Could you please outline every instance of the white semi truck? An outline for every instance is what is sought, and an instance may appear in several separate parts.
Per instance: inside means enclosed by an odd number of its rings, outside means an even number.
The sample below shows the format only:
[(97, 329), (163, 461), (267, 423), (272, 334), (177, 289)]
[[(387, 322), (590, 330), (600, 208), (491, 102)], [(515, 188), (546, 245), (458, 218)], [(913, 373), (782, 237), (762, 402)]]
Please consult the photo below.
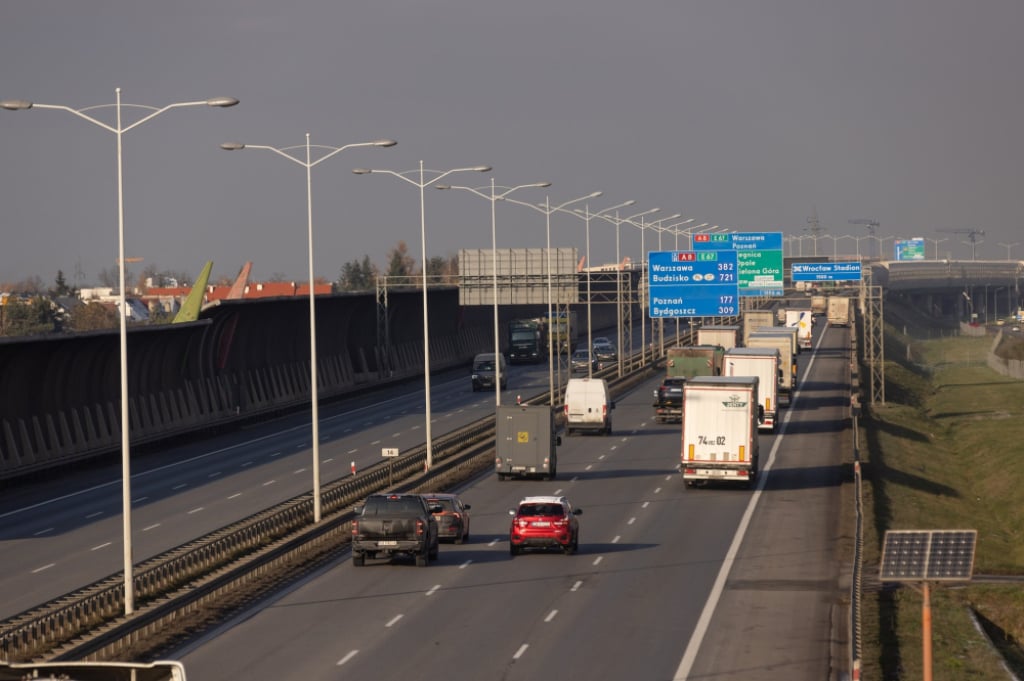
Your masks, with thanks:
[(771, 310), (761, 309), (759, 310), (748, 310), (743, 313), (743, 319), (742, 342), (744, 346), (747, 345), (747, 340), (751, 334), (762, 328), (776, 326), (776, 313)]
[(789, 405), (792, 401), (792, 396), (796, 386), (797, 378), (797, 358), (793, 350), (792, 333), (781, 334), (771, 330), (764, 330), (752, 334), (748, 340), (747, 347), (760, 348), (773, 348), (779, 350), (780, 358), (781, 377), (779, 389), (779, 397), (780, 405)]
[(833, 295), (828, 298), (828, 304), (827, 319), (830, 326), (841, 326), (850, 327), (853, 321), (851, 302), (850, 297)]
[(798, 344), (800, 349), (810, 349), (812, 345), (813, 319), (812, 313), (810, 309), (787, 309), (785, 315), (785, 326), (788, 328), (796, 328)]
[(778, 406), (779, 387), (781, 380), (780, 355), (776, 348), (747, 348), (735, 348), (725, 353), (723, 364), (725, 376), (756, 376), (759, 380), (759, 402), (763, 409), (763, 418), (759, 425), (759, 429), (775, 433), (779, 419)]
[(759, 403), (759, 379), (755, 376), (718, 376), (714, 377), (697, 377), (689, 380), (684, 387), (684, 405), (682, 425), (681, 470), (687, 486), (717, 481), (742, 483), (749, 486), (757, 476), (759, 461), (759, 425), (763, 417), (763, 409)]

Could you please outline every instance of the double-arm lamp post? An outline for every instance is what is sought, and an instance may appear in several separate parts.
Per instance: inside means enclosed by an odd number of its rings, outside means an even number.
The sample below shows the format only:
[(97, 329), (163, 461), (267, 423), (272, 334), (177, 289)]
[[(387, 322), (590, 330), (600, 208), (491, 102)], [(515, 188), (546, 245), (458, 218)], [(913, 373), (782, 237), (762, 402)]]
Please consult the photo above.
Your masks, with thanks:
[[(130, 461), (130, 434), (127, 355), (127, 316), (124, 232), (123, 155), (122, 135), (170, 109), (204, 106), (225, 108), (237, 105), (239, 100), (228, 97), (218, 97), (205, 100), (175, 103), (161, 107), (122, 103), (120, 87), (115, 89), (115, 103), (76, 109), (63, 105), (42, 104), (24, 100), (0, 100), (0, 108), (10, 110), (49, 109), (65, 111), (115, 134), (116, 138), (118, 222), (119, 318), (120, 356), (120, 374), (122, 482), (123, 548), (125, 603), (125, 614), (132, 614), (134, 610), (134, 594), (131, 531)], [(87, 112), (111, 107), (115, 109), (116, 122), (113, 126), (99, 120)], [(140, 109), (149, 113), (131, 124), (125, 125), (122, 120), (123, 108)]]
[[(548, 321), (549, 327), (553, 324), (552, 293), (551, 236), (551, 214), (557, 211), (569, 212), (564, 209), (573, 204), (601, 196), (602, 191), (595, 191), (590, 194), (570, 200), (552, 207), (550, 203), (550, 197), (546, 197), (545, 203), (538, 205), (512, 199), (505, 198), (506, 201), (531, 208), (544, 214), (546, 219), (546, 254)], [(556, 403), (554, 376), (554, 358), (553, 339), (549, 329), (548, 339), (549, 361), (549, 404), (553, 407)], [(569, 327), (570, 321), (568, 313), (565, 322), (567, 346), (569, 345)], [(558, 386), (561, 390), (561, 377), (559, 376)], [(571, 349), (567, 347), (567, 357), (571, 353)], [(562, 366), (559, 361), (559, 373)], [(557, 328), (562, 328), (560, 323)]]
[[(660, 208), (653, 208), (625, 218), (620, 218), (617, 210), (614, 215), (605, 214), (598, 217), (614, 225), (616, 238), (616, 253), (617, 313), (617, 319), (618, 333), (617, 337), (618, 351), (618, 375), (622, 376), (622, 354), (623, 340), (622, 335), (621, 276), (620, 227), (624, 222), (640, 228), (642, 241), (645, 230), (644, 217), (660, 211)], [(641, 357), (646, 347), (646, 327), (645, 316), (641, 313)], [(642, 271), (645, 254), (641, 255), (641, 269)], [(637, 223), (638, 218), (641, 222)]]
[[(495, 372), (495, 405), (500, 407), (501, 401), (500, 395), (501, 389), (499, 319), (498, 290), (496, 243), (496, 201), (505, 198), (510, 194), (519, 189), (528, 188), (542, 188), (551, 186), (551, 182), (540, 182), (509, 187), (496, 185), (492, 176), (489, 195), (483, 192), (486, 187), (475, 187), (441, 184), (437, 185), (436, 189), (458, 189), (468, 191), (482, 198), (489, 200), (491, 205), (492, 266), (493, 312), (493, 321)], [(506, 191), (497, 193), (498, 188)]]
[(593, 376), (593, 364), (592, 321), (591, 300), (592, 296), (591, 289), (592, 267), (590, 252), (590, 223), (592, 218), (598, 217), (621, 208), (636, 204), (632, 199), (596, 212), (590, 212), (588, 203), (583, 211), (564, 211), (568, 213), (584, 219), (586, 228), (586, 265), (585, 272), (586, 276), (587, 308), (587, 338), (588, 364), (588, 378)]
[[(432, 466), (433, 459), (431, 413), (429, 336), (428, 321), (427, 263), (426, 250), (425, 209), (425, 188), (438, 182), (449, 175), (460, 172), (490, 172), (491, 166), (476, 166), (451, 169), (446, 171), (426, 170), (421, 159), (418, 170), (402, 171), (395, 171), (387, 169), (375, 169), (357, 168), (352, 170), (356, 175), (375, 174), (390, 175), (419, 188), (420, 206), (421, 265), (423, 334), (426, 449), (426, 462), (425, 467), (428, 471)], [(431, 175), (428, 180), (427, 173)]]
[[(273, 152), (292, 162), (305, 168), (306, 172), (307, 239), (308, 253), (310, 358), (310, 379), (312, 438), (314, 523), (319, 523), (321, 519), (320, 463), (319, 450), (318, 381), (318, 367), (316, 333), (314, 259), (311, 172), (312, 168), (347, 149), (357, 147), (392, 147), (397, 143), (393, 140), (386, 139), (350, 144), (338, 147), (310, 143), (310, 133), (305, 134), (305, 144), (279, 148), (265, 145), (246, 144), (234, 142), (220, 144), (221, 148), (227, 150), (259, 149)], [(304, 150), (304, 160), (293, 153), (298, 150)], [(321, 155), (314, 160), (312, 155), (314, 149)]]

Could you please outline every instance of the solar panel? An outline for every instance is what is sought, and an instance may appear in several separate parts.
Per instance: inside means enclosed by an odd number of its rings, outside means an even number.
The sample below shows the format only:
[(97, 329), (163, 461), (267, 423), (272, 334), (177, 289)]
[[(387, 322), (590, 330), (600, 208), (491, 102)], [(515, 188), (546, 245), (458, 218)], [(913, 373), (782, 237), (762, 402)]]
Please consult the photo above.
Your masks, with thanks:
[(969, 581), (972, 574), (977, 530), (890, 530), (885, 534), (880, 571), (880, 581), (900, 582), (907, 581)]

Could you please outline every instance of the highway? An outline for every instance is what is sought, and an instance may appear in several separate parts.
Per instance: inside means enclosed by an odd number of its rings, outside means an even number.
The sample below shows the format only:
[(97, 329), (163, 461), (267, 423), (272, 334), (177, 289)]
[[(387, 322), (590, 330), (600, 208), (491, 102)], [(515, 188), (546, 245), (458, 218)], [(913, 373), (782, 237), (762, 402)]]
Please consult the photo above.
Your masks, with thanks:
[[(132, 469), (132, 516), (134, 564), (283, 501), (308, 492), (312, 487), (312, 472), (309, 413), (301, 413), (211, 439), (184, 443), (147, 456), (137, 456)], [(38, 604), (118, 572), (123, 568), (120, 464), (75, 470), (45, 480), (10, 487), (0, 499), (0, 546), (6, 559), (0, 564), (0, 618), (8, 618)], [(349, 475), (354, 462), (357, 472), (380, 461), (382, 447), (412, 448), (425, 442), (423, 382), (414, 382), (320, 407), (321, 480), (325, 482)], [(494, 390), (472, 392), (468, 368), (432, 376), (432, 429), (436, 436), (494, 413)], [(502, 393), (502, 403), (511, 403), (519, 393), (534, 395), (548, 390), (548, 365), (510, 365), (508, 390)]]
[[(472, 508), (472, 539), (467, 545), (443, 545), (439, 562), (425, 569), (406, 564), (375, 563), (356, 570), (341, 551), (336, 563), (179, 652), (192, 678), (410, 679), (456, 676), (468, 679), (754, 679), (817, 680), (830, 678), (832, 620), (846, 594), (841, 587), (839, 492), (842, 452), (848, 446), (848, 329), (824, 330), (818, 325), (814, 352), (800, 356), (801, 385), (777, 435), (762, 435), (762, 474), (754, 491), (728, 487), (687, 490), (678, 475), (679, 427), (652, 422), (650, 400), (654, 379), (616, 400), (615, 435), (563, 438), (557, 480), (501, 482), (486, 474), (459, 491)], [(580, 552), (572, 557), (557, 553), (508, 556), (508, 509), (529, 494), (564, 494), (582, 510)]]

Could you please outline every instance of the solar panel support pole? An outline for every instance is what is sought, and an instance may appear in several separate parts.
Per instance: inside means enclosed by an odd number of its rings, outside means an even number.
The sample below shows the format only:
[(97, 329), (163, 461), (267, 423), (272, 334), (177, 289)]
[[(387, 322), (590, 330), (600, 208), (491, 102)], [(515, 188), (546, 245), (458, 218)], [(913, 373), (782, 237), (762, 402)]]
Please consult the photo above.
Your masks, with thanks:
[(932, 681), (932, 636), (931, 615), (930, 592), (928, 582), (922, 582), (922, 589), (922, 669), (924, 681)]

